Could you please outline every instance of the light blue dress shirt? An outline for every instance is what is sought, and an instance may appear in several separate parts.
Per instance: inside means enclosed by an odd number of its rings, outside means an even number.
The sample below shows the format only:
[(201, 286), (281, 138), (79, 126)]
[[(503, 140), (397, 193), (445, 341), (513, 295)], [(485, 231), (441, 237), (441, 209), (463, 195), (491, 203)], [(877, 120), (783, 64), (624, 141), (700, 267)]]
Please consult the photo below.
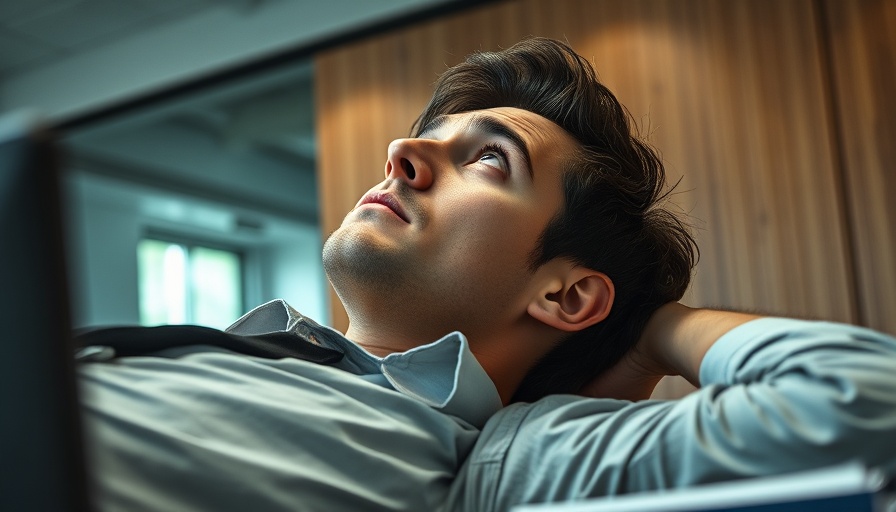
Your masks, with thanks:
[(508, 510), (516, 504), (558, 502), (662, 489), (680, 488), (706, 483), (817, 468), (850, 461), (880, 469), (896, 479), (896, 339), (871, 330), (835, 323), (766, 318), (748, 322), (724, 335), (708, 351), (700, 367), (701, 389), (680, 400), (632, 402), (561, 395), (550, 396), (531, 404), (513, 404), (492, 416), (452, 489), (447, 509), (483, 512)]
[(81, 367), (84, 407), (99, 504), (105, 511), (294, 510), (462, 510), (480, 512), (510, 509), (514, 504), (565, 501), (781, 473), (851, 461), (877, 467), (896, 477), (896, 339), (879, 333), (841, 324), (775, 319), (760, 319), (731, 330), (708, 351), (700, 370), (702, 389), (680, 400), (631, 402), (560, 395), (500, 409), (498, 393), (458, 332), (405, 353), (376, 358), (334, 331), (303, 317), (277, 300), (248, 313), (228, 330), (241, 335), (285, 330), (347, 354), (334, 368), (292, 359), (270, 360), (243, 356), (210, 347), (189, 347), (167, 350), (155, 357), (122, 358), (112, 363), (90, 363)]
[(435, 510), (444, 504), (449, 487), (487, 419), (502, 406), (497, 391), (460, 333), (452, 333), (431, 344), (381, 358), (369, 354), (336, 331), (312, 322), (279, 300), (260, 306), (240, 319), (227, 331), (245, 335), (281, 331), (297, 333), (323, 346), (345, 352), (345, 358), (333, 367), (292, 359), (273, 360), (235, 354), (219, 348), (194, 346), (165, 350), (151, 357), (131, 357), (79, 367), (88, 451), (98, 503), (102, 511), (246, 511)]

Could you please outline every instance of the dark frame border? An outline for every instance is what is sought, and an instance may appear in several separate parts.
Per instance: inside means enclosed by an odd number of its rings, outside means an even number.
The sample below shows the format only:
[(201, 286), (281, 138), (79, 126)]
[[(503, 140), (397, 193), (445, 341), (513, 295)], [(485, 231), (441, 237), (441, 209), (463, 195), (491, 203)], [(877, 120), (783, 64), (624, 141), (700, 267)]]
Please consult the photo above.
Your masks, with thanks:
[(226, 82), (269, 71), (312, 57), (319, 52), (374, 36), (405, 28), (410, 25), (427, 21), (473, 8), (495, 3), (502, 0), (448, 0), (441, 3), (409, 12), (399, 16), (375, 22), (290, 48), (271, 55), (213, 72), (203, 76), (131, 98), (118, 101), (113, 104), (67, 118), (62, 118), (54, 124), (54, 128), (62, 134), (101, 123), (122, 115), (160, 103), (199, 92)]

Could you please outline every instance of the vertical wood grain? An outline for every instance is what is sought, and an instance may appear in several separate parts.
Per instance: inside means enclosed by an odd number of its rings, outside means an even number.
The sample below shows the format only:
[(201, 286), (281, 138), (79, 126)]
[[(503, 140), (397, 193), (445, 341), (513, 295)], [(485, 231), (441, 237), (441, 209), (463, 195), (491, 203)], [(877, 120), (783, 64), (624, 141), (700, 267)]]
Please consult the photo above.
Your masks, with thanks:
[(828, 0), (821, 5), (823, 10), (824, 34), (828, 38), (835, 114), (833, 118), (837, 125), (837, 142), (841, 144), (845, 191), (847, 200), (859, 293), (858, 300), (861, 324), (896, 334), (896, 196), (896, 2), (883, 0), (863, 0), (835, 1)]

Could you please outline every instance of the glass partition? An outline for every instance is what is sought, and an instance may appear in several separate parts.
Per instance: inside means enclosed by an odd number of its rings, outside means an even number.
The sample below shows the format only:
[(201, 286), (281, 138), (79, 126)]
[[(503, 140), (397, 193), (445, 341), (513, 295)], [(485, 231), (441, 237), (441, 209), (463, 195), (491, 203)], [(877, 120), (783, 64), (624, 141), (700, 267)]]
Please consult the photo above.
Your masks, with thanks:
[(151, 103), (66, 133), (68, 209), (75, 325), (187, 323), (225, 327), (252, 306), (280, 297), (310, 317), (327, 323), (325, 280), (320, 260), (321, 233), (319, 227), (311, 63), (303, 61), (206, 87), (202, 90)]

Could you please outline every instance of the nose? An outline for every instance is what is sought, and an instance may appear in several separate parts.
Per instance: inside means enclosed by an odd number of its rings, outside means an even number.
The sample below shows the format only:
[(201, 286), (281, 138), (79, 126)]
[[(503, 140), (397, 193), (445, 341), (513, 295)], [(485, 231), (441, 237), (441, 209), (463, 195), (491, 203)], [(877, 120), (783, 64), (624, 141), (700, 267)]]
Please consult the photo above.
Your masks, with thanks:
[(430, 187), (433, 181), (433, 161), (437, 150), (433, 145), (437, 142), (429, 139), (398, 139), (391, 142), (388, 148), (388, 155), (385, 167), (385, 174), (386, 178), (402, 179), (413, 188), (424, 190)]

